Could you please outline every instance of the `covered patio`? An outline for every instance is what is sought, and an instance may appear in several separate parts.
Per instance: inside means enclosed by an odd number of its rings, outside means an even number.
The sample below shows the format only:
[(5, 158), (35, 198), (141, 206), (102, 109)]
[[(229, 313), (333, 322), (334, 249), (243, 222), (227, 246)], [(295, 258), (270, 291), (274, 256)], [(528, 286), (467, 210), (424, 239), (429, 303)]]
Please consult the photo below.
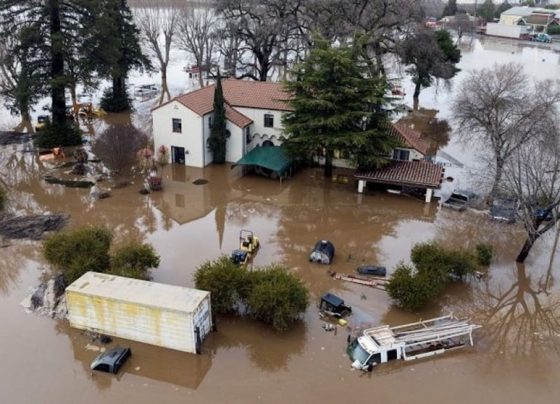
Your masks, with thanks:
[(291, 174), (292, 163), (292, 159), (288, 157), (284, 149), (278, 146), (261, 146), (253, 149), (242, 158), (232, 165), (232, 168), (239, 166), (243, 166), (254, 167), (256, 172), (262, 175), (268, 176), (272, 178), (279, 178), (281, 181)]
[(368, 182), (395, 186), (403, 188), (425, 189), (425, 202), (430, 204), (434, 188), (439, 190), (444, 173), (444, 167), (425, 160), (418, 161), (395, 161), (385, 167), (375, 170), (367, 172), (356, 172), (354, 176), (358, 181), (358, 192), (363, 193)]

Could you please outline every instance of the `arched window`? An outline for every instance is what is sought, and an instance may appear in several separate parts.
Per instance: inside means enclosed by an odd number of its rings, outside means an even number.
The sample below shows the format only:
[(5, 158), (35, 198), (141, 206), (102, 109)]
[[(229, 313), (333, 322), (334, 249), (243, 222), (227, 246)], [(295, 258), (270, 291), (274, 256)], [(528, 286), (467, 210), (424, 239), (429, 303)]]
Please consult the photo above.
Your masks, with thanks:
[(267, 147), (274, 146), (274, 143), (270, 140), (265, 140), (262, 145), (263, 147)]

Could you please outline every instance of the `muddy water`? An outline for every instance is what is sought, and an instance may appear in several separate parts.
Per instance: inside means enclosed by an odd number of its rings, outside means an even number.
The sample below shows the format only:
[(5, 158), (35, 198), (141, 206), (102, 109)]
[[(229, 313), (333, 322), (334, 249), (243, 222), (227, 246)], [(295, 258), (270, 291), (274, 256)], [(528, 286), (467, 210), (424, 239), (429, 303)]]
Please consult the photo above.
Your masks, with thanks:
[[(0, 353), (0, 403), (57, 402), (66, 403), (129, 402), (145, 403), (162, 402), (356, 402), (365, 400), (392, 403), (474, 402), (489, 403), (554, 403), (560, 399), (557, 376), (560, 371), (560, 291), (556, 281), (560, 273), (558, 261), (550, 263), (552, 236), (538, 242), (525, 267), (516, 266), (513, 259), (524, 235), (515, 227), (490, 224), (483, 215), (445, 211), (414, 199), (381, 193), (358, 195), (351, 185), (326, 182), (318, 170), (305, 170), (284, 184), (257, 177), (242, 177), (238, 169), (214, 166), (206, 169), (172, 166), (164, 169), (165, 191), (147, 196), (139, 195), (140, 181), (132, 176), (132, 186), (113, 190), (111, 198), (94, 202), (85, 190), (45, 184), (39, 177), (50, 168), (33, 154), (23, 152), (24, 145), (0, 149), (0, 179), (10, 187), (10, 210), (23, 213), (64, 211), (71, 215), (70, 227), (101, 223), (115, 230), (117, 241), (132, 237), (152, 243), (162, 257), (160, 268), (152, 272), (156, 281), (192, 287), (193, 270), (200, 262), (236, 248), (240, 228), (252, 229), (263, 242), (253, 264), (257, 266), (281, 260), (310, 287), (313, 303), (300, 324), (288, 333), (276, 333), (258, 323), (238, 318), (219, 318), (218, 329), (204, 344), (204, 355), (196, 356), (127, 341), (134, 354), (119, 377), (89, 372), (89, 362), (97, 355), (84, 335), (61, 322), (25, 314), (18, 304), (46, 271), (38, 243), (20, 241), (0, 250)], [(411, 246), (418, 241), (435, 239), (452, 246), (471, 246), (482, 240), (491, 242), (498, 252), (485, 280), (450, 286), (446, 295), (422, 312), (412, 315), (393, 307), (384, 292), (336, 281), (327, 276), (328, 267), (308, 263), (309, 248), (320, 238), (330, 238), (338, 248), (333, 270), (350, 273), (361, 263), (385, 264), (391, 272), (400, 261), (408, 261)], [(476, 347), (431, 360), (386, 365), (365, 376), (353, 371), (344, 352), (347, 330), (339, 329), (336, 335), (322, 330), (316, 306), (319, 295), (327, 291), (336, 293), (355, 309), (349, 326), (396, 324), (452, 311), (471, 317), (485, 326), (476, 336)], [(110, 116), (94, 125), (101, 131), (105, 126), (131, 123), (143, 129), (148, 108), (139, 102), (134, 115)], [(461, 62), (476, 66), (480, 57), (514, 57), (505, 51), (489, 50), (477, 42)], [(421, 106), (441, 109), (444, 118), (449, 95), (442, 93), (432, 99), (428, 89), (421, 96)], [(182, 75), (174, 77), (176, 90), (189, 85)], [(193, 185), (194, 179), (207, 179), (207, 185)], [(532, 48), (525, 52), (546, 52)]]

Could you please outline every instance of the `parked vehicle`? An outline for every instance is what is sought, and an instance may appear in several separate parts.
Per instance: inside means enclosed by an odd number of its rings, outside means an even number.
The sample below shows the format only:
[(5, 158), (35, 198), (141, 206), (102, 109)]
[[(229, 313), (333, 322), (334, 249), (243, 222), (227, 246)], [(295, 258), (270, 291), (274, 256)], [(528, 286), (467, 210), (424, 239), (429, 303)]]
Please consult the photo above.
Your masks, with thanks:
[(321, 312), (329, 315), (335, 317), (341, 318), (348, 315), (352, 314), (352, 309), (350, 306), (346, 306), (341, 298), (331, 293), (327, 293), (322, 296), (319, 308)]
[(384, 277), (386, 276), (386, 267), (382, 266), (368, 265), (362, 265), (357, 268), (357, 272), (360, 274), (364, 275), (368, 275)]
[(134, 91), (134, 95), (139, 97), (143, 97), (147, 96), (154, 95), (159, 92), (159, 87), (155, 84), (148, 84), (144, 85), (140, 85), (135, 87)]
[(531, 37), (531, 41), (543, 43), (551, 43), (552, 39), (548, 34), (544, 33), (539, 33), (537, 34), (536, 34)]
[(352, 361), (352, 368), (364, 371), (371, 371), (374, 366), (393, 360), (402, 359), (407, 361), (442, 354), (450, 350), (464, 347), (469, 343), (474, 346), (472, 332), (481, 327), (470, 323), (466, 320), (459, 320), (449, 313), (449, 315), (394, 327), (386, 325), (364, 330), (359, 336), (351, 341), (347, 348), (347, 352)]
[(325, 240), (319, 240), (315, 245), (310, 255), (309, 260), (311, 262), (319, 263), (329, 265), (332, 261), (334, 257), (335, 253), (335, 248), (332, 242)]
[(476, 194), (468, 191), (458, 190), (453, 192), (447, 200), (442, 203), (442, 206), (448, 208), (460, 211), (464, 210), (471, 205), (476, 197)]
[(91, 370), (95, 370), (115, 374), (117, 374), (119, 370), (131, 355), (131, 348), (115, 347), (96, 357), (90, 366)]
[(495, 198), (490, 209), (490, 214), (493, 220), (494, 220), (506, 223), (515, 223), (517, 216), (517, 201), (513, 199), (507, 198), (503, 199)]

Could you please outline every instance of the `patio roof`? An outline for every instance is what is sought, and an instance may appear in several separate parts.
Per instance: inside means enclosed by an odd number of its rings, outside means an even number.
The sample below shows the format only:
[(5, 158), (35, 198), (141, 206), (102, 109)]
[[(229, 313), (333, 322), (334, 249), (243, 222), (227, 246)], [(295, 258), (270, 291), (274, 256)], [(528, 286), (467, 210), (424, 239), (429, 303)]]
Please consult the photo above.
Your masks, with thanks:
[(286, 154), (282, 147), (274, 146), (260, 146), (252, 150), (232, 166), (232, 168), (239, 165), (252, 166), (257, 166), (265, 168), (275, 172), (281, 175), (289, 168), (292, 163), (292, 161)]
[(385, 167), (369, 172), (358, 172), (353, 176), (357, 179), (370, 182), (394, 185), (422, 188), (439, 188), (443, 176), (444, 170), (441, 166), (431, 162), (422, 160), (423, 161), (395, 161)]

